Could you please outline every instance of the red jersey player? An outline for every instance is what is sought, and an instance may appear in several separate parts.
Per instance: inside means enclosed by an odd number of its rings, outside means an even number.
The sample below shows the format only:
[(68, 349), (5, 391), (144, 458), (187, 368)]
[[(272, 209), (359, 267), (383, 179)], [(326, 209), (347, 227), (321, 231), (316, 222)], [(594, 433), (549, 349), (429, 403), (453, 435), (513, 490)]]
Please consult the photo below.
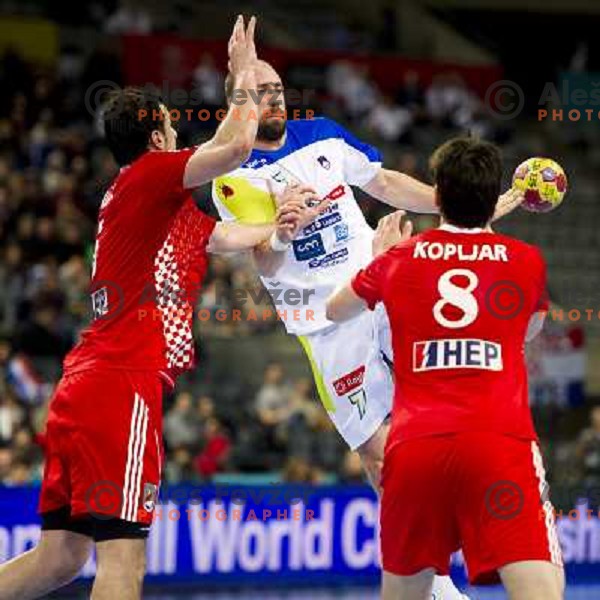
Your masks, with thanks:
[(391, 427), (386, 448), (382, 478), (381, 531), (384, 599), (421, 600), (430, 599), (433, 573), (447, 574), (450, 555), (462, 546), (471, 582), (490, 583), (500, 576), (512, 600), (557, 600), (562, 597), (563, 579), (561, 556), (541, 457), (529, 409), (523, 342), (540, 330), (545, 312), (545, 265), (539, 250), (518, 240), (492, 232), (489, 225), (500, 190), (502, 164), (499, 150), (491, 144), (470, 139), (455, 139), (438, 148), (432, 159), (442, 226), (411, 238), (409, 225), (399, 232), (400, 214), (385, 219), (378, 228), (377, 243), (384, 247), (402, 240), (380, 255), (328, 301), (328, 318), (339, 322), (383, 301), (391, 323), (396, 387)]
[[(141, 597), (146, 541), (153, 515), (161, 471), (162, 422), (161, 405), (163, 385), (172, 385), (177, 375), (193, 365), (192, 315), (195, 298), (207, 267), (207, 251), (224, 252), (248, 249), (276, 235), (280, 242), (288, 242), (298, 227), (307, 223), (320, 210), (288, 205), (280, 208), (276, 225), (249, 226), (219, 223), (202, 213), (192, 201), (190, 190), (240, 165), (250, 153), (258, 125), (251, 102), (238, 106), (237, 113), (228, 115), (212, 139), (201, 147), (176, 151), (176, 136), (165, 105), (142, 90), (129, 87), (110, 96), (104, 120), (107, 143), (122, 168), (101, 203), (91, 290), (94, 321), (65, 361), (63, 377), (50, 404), (46, 438), (46, 463), (40, 501), (43, 534), (37, 547), (0, 567), (0, 599), (27, 599), (42, 596), (73, 579), (86, 561), (95, 541), (98, 569), (92, 593), (93, 600), (130, 600)], [(229, 67), (239, 89), (255, 89), (254, 17), (247, 27), (239, 16), (229, 43)]]

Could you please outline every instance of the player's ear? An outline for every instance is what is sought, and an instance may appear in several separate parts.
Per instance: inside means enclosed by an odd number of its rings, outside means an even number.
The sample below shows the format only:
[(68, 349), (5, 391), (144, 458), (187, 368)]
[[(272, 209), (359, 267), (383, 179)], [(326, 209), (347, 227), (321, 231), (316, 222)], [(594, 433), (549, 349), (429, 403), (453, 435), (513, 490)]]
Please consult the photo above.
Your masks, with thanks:
[(165, 150), (166, 139), (164, 134), (160, 130), (156, 129), (151, 132), (150, 139), (150, 145), (152, 149), (161, 150)]

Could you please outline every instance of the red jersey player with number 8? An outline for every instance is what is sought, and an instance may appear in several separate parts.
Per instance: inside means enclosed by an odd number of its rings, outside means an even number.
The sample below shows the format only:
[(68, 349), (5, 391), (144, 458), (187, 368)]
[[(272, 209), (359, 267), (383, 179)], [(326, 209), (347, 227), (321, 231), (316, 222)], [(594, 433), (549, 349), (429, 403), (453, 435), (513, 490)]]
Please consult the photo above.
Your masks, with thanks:
[(395, 397), (382, 474), (381, 532), (383, 569), (383, 600), (429, 600), (434, 573), (447, 575), (450, 554), (462, 547), (472, 583), (503, 582), (512, 600), (559, 600), (563, 594), (562, 560), (542, 460), (530, 414), (523, 346), (540, 329), (547, 309), (545, 264), (538, 249), (515, 239), (494, 233), (489, 226), (501, 185), (502, 163), (499, 150), (491, 143), (459, 138), (446, 143), (435, 152), (432, 162), (442, 226), (411, 238), (408, 230), (400, 231), (400, 215), (393, 215), (381, 221), (375, 242), (381, 253), (328, 301), (328, 318), (338, 322), (383, 302), (390, 320), (394, 358)]

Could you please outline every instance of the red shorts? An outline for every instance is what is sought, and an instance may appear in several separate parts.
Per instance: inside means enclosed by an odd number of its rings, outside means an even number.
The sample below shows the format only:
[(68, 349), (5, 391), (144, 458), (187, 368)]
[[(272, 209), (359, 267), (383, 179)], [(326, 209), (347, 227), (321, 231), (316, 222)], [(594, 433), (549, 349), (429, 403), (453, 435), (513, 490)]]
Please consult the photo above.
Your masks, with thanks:
[(408, 440), (390, 448), (385, 457), (382, 476), (381, 532), (383, 570), (397, 575), (410, 576), (426, 568), (434, 568), (438, 574), (448, 575), (450, 555), (462, 547), (471, 583), (482, 584), (498, 582), (498, 568), (510, 563), (526, 560), (540, 560), (562, 565), (561, 552), (555, 525), (554, 511), (549, 499), (542, 458), (536, 443), (492, 433), (461, 433)]
[(104, 519), (115, 518), (134, 523), (151, 524), (157, 496), (162, 462), (162, 383), (159, 375), (154, 371), (90, 370), (66, 375), (61, 379), (50, 405), (46, 431), (45, 453), (46, 459), (39, 508), (40, 513), (47, 513), (68, 507), (72, 518), (90, 515)]

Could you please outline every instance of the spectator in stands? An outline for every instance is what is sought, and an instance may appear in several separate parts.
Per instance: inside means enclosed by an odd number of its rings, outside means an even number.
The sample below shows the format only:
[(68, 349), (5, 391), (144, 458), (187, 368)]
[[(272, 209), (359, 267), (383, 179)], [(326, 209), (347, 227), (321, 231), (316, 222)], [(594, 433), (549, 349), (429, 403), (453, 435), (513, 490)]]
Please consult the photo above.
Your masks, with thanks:
[(303, 458), (297, 457), (292, 457), (287, 460), (282, 473), (282, 480), (287, 483), (306, 484), (316, 484), (320, 482), (322, 475), (320, 471)]
[(20, 425), (23, 423), (25, 416), (24, 410), (12, 393), (8, 392), (0, 396), (0, 444), (4, 444), (10, 442), (13, 438)]
[(165, 465), (164, 478), (167, 482), (175, 484), (192, 481), (194, 477), (194, 470), (192, 462), (192, 455), (188, 449), (180, 447), (167, 454), (167, 459)]
[(10, 471), (13, 460), (13, 452), (10, 446), (8, 444), (4, 445), (0, 445), (0, 482), (4, 483)]
[(469, 121), (473, 108), (473, 94), (469, 91), (461, 77), (455, 73), (442, 73), (435, 77), (425, 94), (426, 106), (429, 117), (436, 123), (448, 127), (462, 126)]
[(120, 5), (116, 11), (107, 20), (105, 24), (105, 32), (113, 35), (130, 34), (149, 34), (152, 30), (152, 21), (149, 13), (141, 1), (137, 0), (122, 0)]
[(384, 141), (392, 143), (403, 142), (408, 141), (413, 118), (410, 110), (393, 103), (392, 97), (384, 96), (375, 105), (372, 109), (367, 118), (367, 124), (373, 131), (377, 135)]
[(206, 421), (203, 435), (204, 441), (204, 445), (201, 451), (196, 457), (194, 461), (194, 465), (197, 472), (202, 478), (207, 479), (211, 478), (215, 473), (225, 470), (230, 453), (231, 447), (231, 440), (218, 419), (211, 417)]
[(318, 420), (320, 415), (323, 411), (319, 401), (315, 399), (313, 383), (309, 378), (300, 378), (294, 384), (290, 396), (290, 411), (288, 417), (288, 427), (292, 428), (300, 423), (303, 428), (310, 428), (314, 426)]
[(339, 470), (339, 482), (348, 485), (361, 485), (365, 483), (365, 477), (360, 458), (357, 452), (347, 450), (344, 457), (343, 461)]
[(257, 394), (255, 402), (255, 407), (258, 418), (261, 424), (267, 429), (271, 429), (285, 422), (288, 418), (290, 414), (290, 390), (284, 379), (284, 372), (281, 363), (271, 363), (266, 369), (264, 374), (263, 383)]
[(197, 428), (201, 436), (205, 436), (208, 421), (215, 417), (215, 408), (214, 401), (211, 396), (203, 395), (198, 398), (197, 402), (195, 418), (197, 423)]
[(164, 420), (163, 431), (166, 442), (171, 449), (184, 448), (191, 448), (199, 444), (200, 440), (200, 429), (197, 421), (194, 417), (192, 395), (188, 392), (181, 392), (176, 397), (174, 405), (167, 413)]
[(597, 405), (592, 408), (590, 415), (590, 423), (589, 427), (582, 431), (578, 439), (576, 452), (581, 462), (584, 476), (584, 481), (586, 485), (591, 487), (600, 486), (600, 405)]
[(410, 110), (413, 115), (418, 118), (424, 106), (424, 96), (423, 89), (420, 83), (419, 76), (417, 72), (413, 70), (408, 70), (404, 75), (403, 81), (396, 94), (396, 103), (405, 109)]
[(208, 53), (204, 53), (201, 58), (193, 73), (193, 84), (198, 93), (203, 108), (213, 108), (222, 106), (224, 98), (224, 78), (223, 73), (216, 68), (213, 56)]

